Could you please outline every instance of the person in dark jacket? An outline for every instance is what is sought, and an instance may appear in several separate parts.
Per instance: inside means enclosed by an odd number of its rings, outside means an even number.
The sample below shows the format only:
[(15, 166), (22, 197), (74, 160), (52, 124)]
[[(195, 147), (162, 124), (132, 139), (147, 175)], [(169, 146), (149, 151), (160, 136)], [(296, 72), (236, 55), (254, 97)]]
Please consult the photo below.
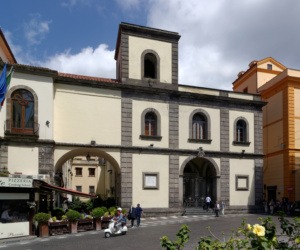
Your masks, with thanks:
[(131, 207), (129, 210), (128, 215), (128, 219), (131, 220), (131, 227), (132, 227), (134, 226), (134, 222), (136, 218), (136, 208), (132, 206)]
[(141, 216), (143, 212), (143, 210), (140, 206), (140, 204), (137, 204), (137, 207), (135, 209), (135, 213), (137, 221), (137, 227), (139, 227), (140, 226), (140, 222)]

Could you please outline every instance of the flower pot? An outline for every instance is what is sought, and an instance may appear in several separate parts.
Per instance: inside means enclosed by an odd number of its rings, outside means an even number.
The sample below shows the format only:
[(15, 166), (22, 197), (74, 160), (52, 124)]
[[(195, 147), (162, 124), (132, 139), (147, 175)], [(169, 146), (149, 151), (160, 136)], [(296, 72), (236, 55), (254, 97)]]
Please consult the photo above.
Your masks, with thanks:
[(101, 221), (101, 228), (104, 229), (108, 228), (108, 225), (112, 217), (111, 216), (109, 217), (103, 217)]
[(69, 221), (70, 233), (77, 233), (77, 226), (78, 222), (76, 221), (71, 221), (70, 223)]
[(101, 230), (101, 218), (94, 218), (94, 230)]
[(39, 229), (39, 237), (48, 237), (49, 235), (49, 230), (48, 223), (39, 223), (38, 227)]

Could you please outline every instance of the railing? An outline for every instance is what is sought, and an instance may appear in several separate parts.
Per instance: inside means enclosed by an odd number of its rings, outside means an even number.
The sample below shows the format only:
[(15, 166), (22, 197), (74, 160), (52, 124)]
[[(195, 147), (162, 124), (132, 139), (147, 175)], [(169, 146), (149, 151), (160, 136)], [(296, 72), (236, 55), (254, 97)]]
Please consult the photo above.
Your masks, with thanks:
[(202, 197), (184, 197), (184, 207), (203, 207), (204, 205), (204, 198)]
[(12, 122), (13, 121), (9, 119), (5, 121), (4, 130), (5, 134), (8, 135), (31, 135), (38, 136), (39, 134), (39, 123), (33, 122), (32, 122), (31, 126), (27, 127), (17, 127), (13, 126)]

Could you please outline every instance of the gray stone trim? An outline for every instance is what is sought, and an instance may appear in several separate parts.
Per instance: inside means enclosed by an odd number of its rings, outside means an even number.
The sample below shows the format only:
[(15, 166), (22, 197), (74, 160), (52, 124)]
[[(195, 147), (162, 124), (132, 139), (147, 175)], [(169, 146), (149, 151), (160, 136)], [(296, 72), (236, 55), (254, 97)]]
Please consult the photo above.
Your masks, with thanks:
[(120, 43), (121, 49), (121, 54), (119, 60), (121, 60), (121, 66), (120, 64), (121, 71), (120, 75), (121, 81), (122, 82), (125, 77), (126, 80), (129, 76), (129, 48), (128, 35), (122, 34), (121, 37), (121, 45)]
[(0, 144), (0, 172), (3, 171), (5, 172), (8, 171), (8, 147), (6, 145)]
[(220, 181), (220, 200), (225, 202), (225, 203), (228, 207), (230, 200), (229, 201), (230, 194), (230, 185), (229, 181), (230, 177), (230, 159), (226, 158), (221, 158), (220, 161), (221, 166), (220, 167), (221, 176)]
[(229, 152), (229, 144), (230, 146), (229, 139), (229, 110), (227, 109), (221, 109), (220, 112), (220, 128), (222, 128), (220, 131), (220, 150), (224, 152)]
[(121, 145), (124, 146), (131, 146), (132, 144), (132, 99), (126, 97), (125, 92), (123, 96), (122, 94), (121, 107), (121, 115), (122, 113), (121, 121)]
[(177, 155), (170, 155), (169, 158), (169, 208), (176, 208), (180, 206), (179, 201), (179, 156)]
[(55, 173), (54, 172), (54, 147), (50, 145), (46, 145), (42, 146), (39, 146), (39, 152), (38, 150), (39, 158), (39, 171), (38, 169), (39, 174), (50, 174), (51, 182), (55, 181), (53, 179)]
[(207, 129), (206, 134), (204, 139), (206, 140), (210, 140), (211, 138), (211, 121), (209, 113), (202, 109), (196, 109), (190, 114), (189, 119), (189, 139), (194, 139), (193, 136), (193, 116), (198, 113), (201, 114), (206, 117), (206, 123)]
[(263, 153), (263, 116), (262, 112), (254, 112), (254, 152), (257, 153)]
[(179, 105), (176, 103), (170, 103), (169, 106), (169, 148), (173, 149), (177, 149), (179, 146)]
[(256, 206), (260, 206), (262, 205), (263, 197), (263, 158), (259, 159), (255, 159), (255, 182), (255, 204)]
[[(7, 95), (6, 104), (6, 119), (10, 121), (12, 120), (11, 114), (12, 116), (11, 105), (12, 105), (11, 96), (14, 91), (24, 89), (28, 91), (33, 95), (34, 99), (34, 123), (37, 124), (38, 124), (38, 106), (39, 102), (38, 97), (34, 90), (31, 88), (27, 86), (23, 85), (18, 85), (10, 88), (7, 92), (6, 97)], [(5, 129), (8, 130), (10, 133), (11, 129), (11, 124), (10, 127)], [(37, 133), (36, 135), (38, 135), (38, 130)]]
[(120, 187), (117, 188), (120, 190), (120, 198), (121, 206), (127, 208), (125, 207), (129, 208), (132, 204), (132, 153), (127, 152), (122, 150), (120, 155), (121, 159), (120, 158), (121, 166), (121, 182)]
[[(246, 137), (245, 141), (241, 142), (244, 143), (249, 142), (249, 123), (247, 119), (241, 116), (239, 117), (238, 117), (234, 120), (233, 127), (234, 142), (239, 142), (236, 137), (237, 123), (238, 121), (243, 120), (246, 124)], [(249, 146), (249, 144), (246, 144), (246, 146)], [(241, 144), (240, 146), (242, 146)]]
[[(143, 52), (141, 56), (141, 79), (148, 81), (147, 80), (149, 79), (151, 81), (156, 81), (160, 82), (160, 58), (157, 52), (153, 50), (149, 49), (148, 49), (144, 51)], [(152, 54), (156, 57), (156, 77), (155, 79), (147, 78), (144, 77), (145, 61), (145, 55), (149, 53)]]
[(177, 85), (178, 85), (178, 43), (172, 43), (172, 84)]
[(145, 135), (145, 115), (150, 112), (152, 112), (156, 115), (157, 121), (156, 119), (157, 133), (158, 134), (154, 135), (160, 137), (161, 135), (161, 118), (160, 114), (156, 109), (152, 108), (148, 108), (144, 110), (141, 115), (141, 135)]

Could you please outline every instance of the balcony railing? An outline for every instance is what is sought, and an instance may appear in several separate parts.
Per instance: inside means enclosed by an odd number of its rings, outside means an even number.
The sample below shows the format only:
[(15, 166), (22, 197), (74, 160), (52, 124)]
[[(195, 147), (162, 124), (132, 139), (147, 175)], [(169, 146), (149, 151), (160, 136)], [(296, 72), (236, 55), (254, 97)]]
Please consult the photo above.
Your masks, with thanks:
[(31, 124), (30, 125), (26, 127), (18, 126), (13, 126), (15, 125), (11, 122), (13, 121), (9, 119), (5, 121), (4, 130), (5, 134), (8, 135), (27, 135), (38, 136), (39, 134), (39, 124), (35, 122), (31, 122)]

